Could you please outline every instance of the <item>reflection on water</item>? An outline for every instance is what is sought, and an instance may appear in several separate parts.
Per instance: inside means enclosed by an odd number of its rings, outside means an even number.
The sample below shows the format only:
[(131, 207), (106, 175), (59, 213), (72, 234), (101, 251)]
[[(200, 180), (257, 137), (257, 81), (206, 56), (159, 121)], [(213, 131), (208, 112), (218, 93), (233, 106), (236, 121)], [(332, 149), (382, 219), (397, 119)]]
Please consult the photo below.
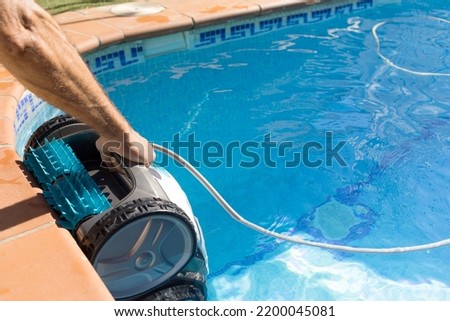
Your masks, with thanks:
[(450, 288), (442, 282), (431, 279), (415, 282), (400, 278), (395, 280), (383, 276), (360, 262), (351, 260), (338, 260), (331, 254), (316, 249), (293, 247), (266, 261), (257, 263), (238, 274), (231, 273), (214, 278), (211, 283), (215, 297), (219, 300), (252, 300), (269, 297), (273, 300), (378, 300), (450, 300)]
[[(235, 149), (233, 166), (210, 168), (201, 163), (200, 170), (244, 217), (269, 229), (320, 241), (362, 247), (408, 246), (436, 241), (450, 237), (450, 198), (448, 194), (450, 182), (450, 82), (449, 71), (450, 7), (443, 1), (405, 1), (402, 5), (383, 6), (378, 10), (338, 18), (323, 23), (280, 30), (266, 35), (210, 48), (171, 54), (154, 58), (144, 64), (122, 69), (120, 75), (106, 74), (100, 79), (131, 122), (141, 133), (156, 143), (170, 142), (178, 132), (181, 138), (193, 133), (200, 144), (213, 141), (225, 146), (233, 142), (261, 142), (268, 132), (278, 147), (287, 141), (293, 147), (281, 155), (272, 149), (274, 160), (288, 159), (308, 142), (323, 142), (325, 132), (332, 132), (334, 141), (346, 141), (341, 154), (347, 166), (333, 162), (331, 166), (309, 167), (302, 163), (294, 169), (279, 165), (272, 169), (261, 162), (251, 169), (236, 166), (243, 156)], [(359, 255), (299, 247), (262, 236), (230, 219), (226, 214), (192, 177), (179, 167), (170, 165), (168, 169), (178, 180), (186, 192), (204, 230), (210, 261), (210, 299), (287, 300), (369, 299), (392, 300), (450, 299), (449, 248), (398, 255)], [(321, 157), (320, 149), (309, 157)], [(179, 152), (185, 157), (190, 151), (186, 149)]]

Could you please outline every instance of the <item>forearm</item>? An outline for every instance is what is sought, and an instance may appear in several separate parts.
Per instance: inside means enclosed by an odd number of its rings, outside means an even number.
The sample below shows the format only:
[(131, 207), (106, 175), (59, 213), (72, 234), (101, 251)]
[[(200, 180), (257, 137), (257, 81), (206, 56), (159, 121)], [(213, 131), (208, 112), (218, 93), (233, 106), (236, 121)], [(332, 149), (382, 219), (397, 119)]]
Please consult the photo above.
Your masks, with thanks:
[(102, 135), (117, 140), (122, 139), (121, 134), (133, 131), (128, 123), (112, 103), (89, 71), (85, 63), (73, 47), (66, 39), (60, 28), (52, 18), (32, 1), (0, 0), (0, 61), (22, 84), (41, 98), (70, 114), (94, 128)]

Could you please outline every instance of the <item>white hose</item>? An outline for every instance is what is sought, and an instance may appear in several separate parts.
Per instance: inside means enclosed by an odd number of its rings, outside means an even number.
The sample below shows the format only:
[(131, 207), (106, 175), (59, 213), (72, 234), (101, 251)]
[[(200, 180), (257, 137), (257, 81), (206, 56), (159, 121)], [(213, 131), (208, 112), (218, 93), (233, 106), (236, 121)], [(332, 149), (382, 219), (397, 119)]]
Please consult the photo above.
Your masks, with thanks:
[(283, 240), (299, 244), (333, 250), (361, 253), (373, 253), (386, 254), (401, 253), (417, 251), (428, 250), (448, 245), (450, 245), (450, 239), (446, 239), (436, 242), (428, 243), (420, 245), (388, 248), (371, 248), (347, 246), (311, 241), (305, 240), (297, 236), (286, 235), (268, 230), (254, 223), (247, 220), (237, 213), (211, 184), (208, 180), (187, 161), (184, 158), (170, 150), (158, 144), (153, 144), (154, 149), (163, 153), (170, 157), (190, 172), (209, 192), (232, 218), (242, 224), (263, 234)]
[[(381, 47), (379, 38), (377, 32), (378, 28), (384, 25), (387, 22), (380, 22), (373, 26), (372, 30), (372, 34), (376, 43), (376, 51), (379, 57), (388, 65), (396, 69), (418, 76), (427, 76), (446, 77), (450, 77), (450, 73), (425, 72), (422, 72), (409, 69), (402, 67), (399, 66), (395, 64), (389, 59), (381, 53)], [(434, 19), (442, 22), (449, 23), (450, 23), (450, 22), (444, 19), (436, 18), (432, 18)]]

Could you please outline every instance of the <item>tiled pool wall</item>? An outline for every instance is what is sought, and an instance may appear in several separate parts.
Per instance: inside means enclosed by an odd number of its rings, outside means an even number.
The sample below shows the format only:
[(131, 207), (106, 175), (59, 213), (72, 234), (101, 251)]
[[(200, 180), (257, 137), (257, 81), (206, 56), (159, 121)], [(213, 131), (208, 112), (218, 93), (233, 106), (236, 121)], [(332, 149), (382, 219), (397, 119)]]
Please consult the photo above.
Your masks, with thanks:
[[(62, 113), (23, 88), (6, 69), (0, 65), (0, 257), (0, 300), (112, 300), (110, 294), (69, 233), (57, 226), (51, 210), (41, 195), (42, 191), (35, 185), (21, 164), (24, 148), (31, 134), (46, 120)], [(134, 16), (116, 17), (111, 14), (109, 7), (65, 13), (56, 17), (69, 39), (82, 54), (93, 73), (97, 75), (119, 70), (128, 66), (141, 63), (146, 59), (174, 51), (203, 49), (223, 43), (256, 36), (283, 28), (322, 22), (343, 14), (357, 12), (401, 0), (349, 0), (331, 1), (309, 0), (256, 0), (257, 4), (244, 0), (211, 0), (205, 1), (161, 0), (157, 2), (166, 7), (162, 13), (148, 16)]]
[[(229, 21), (223, 24), (184, 31), (157, 37), (126, 42), (118, 45), (113, 45), (85, 55), (85, 61), (95, 75), (116, 71), (129, 66), (142, 63), (146, 59), (159, 55), (177, 51), (201, 49), (222, 44), (223, 43), (253, 37), (277, 30), (302, 25), (307, 25), (329, 20), (341, 15), (355, 13), (372, 8), (378, 3), (385, 3), (385, 1), (369, 0), (343, 0), (339, 1), (320, 3), (313, 6), (306, 6), (293, 10), (277, 12), (262, 16)], [(52, 107), (31, 93), (26, 91), (20, 100), (16, 110), (16, 115), (14, 125), (14, 130), (16, 137), (16, 150), (20, 157), (23, 157), (23, 151), (31, 134), (43, 123), (50, 118), (62, 113), (62, 112)]]
[(332, 19), (338, 16), (348, 13), (353, 13), (371, 8), (376, 4), (377, 0), (343, 0), (332, 3), (322, 3), (297, 9), (292, 11), (274, 13), (269, 15), (233, 21), (216, 26), (205, 27), (163, 36), (138, 41), (134, 41), (115, 46), (86, 55), (86, 62), (94, 74), (100, 74), (143, 62), (147, 58), (154, 56), (182, 50), (193, 50), (221, 44), (226, 42), (245, 39), (281, 29), (301, 25), (306, 25)]

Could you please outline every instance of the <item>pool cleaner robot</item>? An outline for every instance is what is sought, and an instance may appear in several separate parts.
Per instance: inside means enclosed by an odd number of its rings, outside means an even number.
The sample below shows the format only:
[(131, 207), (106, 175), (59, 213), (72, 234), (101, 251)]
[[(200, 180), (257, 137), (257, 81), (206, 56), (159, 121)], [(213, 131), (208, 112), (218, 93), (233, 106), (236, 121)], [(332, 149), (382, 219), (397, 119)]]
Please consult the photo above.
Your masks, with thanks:
[(121, 164), (120, 170), (113, 170), (103, 167), (100, 154), (95, 146), (98, 134), (86, 125), (67, 115), (63, 115), (50, 120), (41, 126), (28, 141), (24, 162), (39, 183), (46, 199), (58, 215), (58, 223), (70, 231), (116, 300), (205, 300), (207, 295), (205, 278), (208, 272), (207, 255), (201, 229), (185, 194), (177, 182), (165, 169), (155, 166), (148, 167), (127, 163), (116, 154), (117, 162)]

